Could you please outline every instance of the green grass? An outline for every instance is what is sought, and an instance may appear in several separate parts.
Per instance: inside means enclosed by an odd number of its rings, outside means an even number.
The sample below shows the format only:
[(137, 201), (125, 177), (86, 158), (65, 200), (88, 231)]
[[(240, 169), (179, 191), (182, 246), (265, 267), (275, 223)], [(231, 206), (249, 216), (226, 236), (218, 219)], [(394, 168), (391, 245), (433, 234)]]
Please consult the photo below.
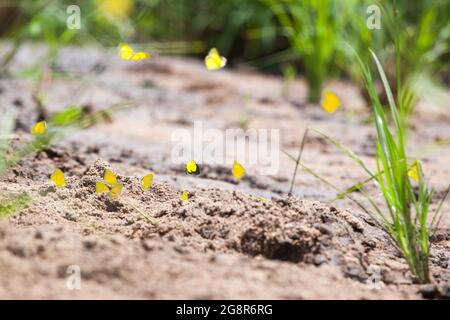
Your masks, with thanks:
[[(387, 60), (387, 64), (395, 64), (395, 68), (386, 69), (386, 77), (389, 81), (391, 90), (396, 95), (396, 103), (400, 105), (399, 111), (407, 126), (409, 126), (409, 119), (413, 114), (416, 103), (419, 97), (429, 96), (417, 88), (424, 77), (431, 77), (437, 80), (433, 84), (433, 89), (443, 88), (436, 75), (439, 71), (445, 69), (449, 65), (447, 57), (450, 53), (450, 2), (438, 0), (434, 1), (425, 0), (413, 4), (409, 1), (397, 0), (379, 2), (382, 10), (385, 32), (382, 60)], [(393, 56), (392, 62), (388, 60)], [(369, 62), (364, 59), (364, 63)]]
[[(407, 0), (372, 1), (368, 0), (247, 0), (134, 0), (135, 8), (124, 20), (106, 19), (93, 0), (81, 0), (76, 3), (82, 8), (82, 29), (69, 31), (66, 26), (67, 14), (65, 10), (72, 2), (68, 0), (9, 1), (8, 6), (17, 7), (19, 14), (10, 16), (12, 20), (0, 33), (12, 40), (16, 45), (0, 59), (0, 73), (5, 70), (22, 43), (26, 41), (44, 41), (50, 49), (49, 60), (52, 61), (61, 47), (69, 45), (92, 45), (115, 49), (120, 42), (136, 42), (146, 46), (141, 47), (153, 53), (168, 54), (195, 54), (201, 57), (208, 48), (217, 47), (229, 60), (230, 64), (243, 62), (267, 71), (282, 72), (285, 63), (294, 61), (300, 72), (305, 74), (310, 84), (310, 101), (318, 101), (323, 83), (333, 77), (343, 75), (349, 76), (358, 83), (363, 83), (352, 55), (345, 46), (345, 41), (356, 49), (366, 64), (371, 58), (366, 48), (375, 48), (382, 61), (391, 56), (395, 49), (391, 42), (397, 35), (403, 66), (402, 75), (406, 90), (398, 96), (415, 94), (414, 85), (408, 85), (419, 75), (425, 73), (439, 79), (450, 71), (450, 2), (446, 0), (425, 0), (412, 2)], [(369, 30), (366, 25), (367, 7), (377, 3), (382, 9), (382, 30)], [(394, 93), (396, 89), (393, 69), (387, 68), (386, 72)]]
[[(429, 283), (430, 279), (428, 263), (429, 257), (429, 234), (428, 221), (429, 209), (433, 193), (427, 185), (419, 163), (419, 169), (418, 192), (416, 193), (412, 182), (408, 175), (409, 168), (406, 147), (406, 129), (405, 108), (410, 106), (403, 105), (401, 99), (396, 99), (400, 104), (396, 103), (383, 68), (376, 55), (371, 52), (383, 83), (389, 101), (389, 111), (383, 107), (376, 92), (374, 81), (367, 67), (361, 63), (363, 74), (372, 103), (377, 134), (376, 141), (376, 151), (377, 169), (375, 179), (383, 195), (389, 215), (384, 214), (378, 209), (379, 214), (390, 234), (394, 238), (397, 245), (407, 262), (411, 271), (417, 278), (420, 283)], [(393, 122), (393, 129), (389, 128), (387, 113), (389, 112)]]
[(271, 0), (264, 0), (264, 1), (277, 18), (295, 54), (303, 60), (302, 66), (305, 72), (309, 87), (308, 100), (313, 103), (318, 103), (320, 100), (322, 89), (325, 82), (333, 72), (333, 63), (341, 37), (339, 32), (344, 30), (344, 16), (335, 13), (343, 11), (343, 7), (342, 3), (332, 0), (324, 0), (320, 1), (310, 0), (285, 0), (281, 1)]
[[(381, 104), (369, 66), (363, 63), (361, 59), (357, 56), (371, 101), (375, 120), (376, 138), (376, 162), (377, 166), (375, 171), (370, 170), (359, 157), (346, 147), (319, 131), (312, 129), (308, 129), (303, 136), (298, 157), (287, 155), (297, 163), (291, 185), (291, 192), (294, 183), (298, 165), (311, 174), (338, 192), (337, 198), (346, 197), (353, 201), (376, 221), (378, 226), (388, 233), (405, 259), (411, 272), (419, 283), (427, 283), (431, 281), (429, 267), (430, 236), (437, 228), (441, 220), (441, 210), (445, 197), (449, 194), (450, 187), (444, 192), (444, 196), (434, 213), (430, 214), (430, 205), (432, 201), (434, 192), (428, 185), (419, 161), (410, 162), (407, 153), (407, 122), (405, 118), (404, 106), (401, 102), (397, 104), (382, 66), (377, 56), (370, 50), (390, 104), (388, 110)], [(319, 134), (329, 142), (337, 147), (365, 170), (369, 178), (355, 185), (343, 192), (301, 162), (301, 158), (307, 135), (309, 131)], [(363, 186), (373, 180), (382, 194), (385, 204), (383, 208), (376, 204), (373, 198), (363, 190)], [(353, 191), (359, 191), (369, 202), (373, 210), (369, 210), (365, 205), (351, 196)], [(412, 165), (418, 165), (418, 181), (413, 181), (409, 174)]]

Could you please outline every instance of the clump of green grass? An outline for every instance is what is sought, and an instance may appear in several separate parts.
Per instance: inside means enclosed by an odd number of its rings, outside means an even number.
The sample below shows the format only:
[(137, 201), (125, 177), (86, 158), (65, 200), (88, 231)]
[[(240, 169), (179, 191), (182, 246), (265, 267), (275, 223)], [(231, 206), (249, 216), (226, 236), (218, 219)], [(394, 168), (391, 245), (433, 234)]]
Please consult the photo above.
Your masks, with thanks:
[(408, 113), (404, 109), (410, 106), (404, 104), (402, 99), (397, 99), (397, 104), (394, 98), (385, 73), (376, 55), (372, 52), (373, 58), (375, 62), (388, 98), (390, 115), (393, 121), (393, 129), (389, 128), (387, 117), (388, 111), (384, 109), (376, 92), (374, 81), (367, 67), (361, 63), (363, 75), (372, 104), (377, 134), (376, 143), (376, 152), (377, 168), (375, 179), (383, 195), (389, 215), (385, 215), (375, 206), (378, 214), (382, 219), (390, 235), (392, 236), (407, 262), (411, 271), (417, 278), (420, 283), (430, 283), (429, 266), (429, 241), (430, 231), (428, 225), (429, 206), (432, 200), (433, 191), (427, 185), (420, 164), (416, 163), (418, 174), (418, 190), (417, 194), (408, 174), (409, 170), (406, 148), (406, 130), (407, 122), (405, 118)]
[[(347, 197), (359, 206), (374, 219), (380, 227), (388, 233), (405, 259), (411, 272), (416, 278), (419, 283), (430, 283), (429, 262), (430, 236), (437, 228), (440, 222), (442, 205), (450, 189), (450, 185), (433, 215), (430, 217), (430, 205), (432, 201), (434, 192), (427, 184), (420, 162), (416, 161), (410, 163), (407, 154), (407, 143), (408, 113), (404, 110), (410, 106), (404, 104), (402, 99), (395, 99), (383, 68), (378, 58), (373, 51), (369, 51), (375, 63), (388, 98), (389, 107), (385, 108), (380, 101), (369, 66), (363, 63), (358, 55), (357, 59), (360, 65), (367, 90), (371, 99), (376, 131), (376, 158), (377, 168), (374, 172), (367, 167), (361, 159), (350, 150), (319, 131), (310, 129), (337, 147), (364, 169), (368, 173), (369, 178), (340, 193), (337, 198)], [(384, 199), (386, 210), (384, 210), (364, 191), (363, 186), (373, 180), (378, 187)], [(298, 157), (288, 156), (309, 173), (339, 192), (337, 188), (305, 165), (300, 162), (308, 130), (303, 137)], [(351, 193), (358, 190), (369, 202), (374, 210), (368, 210), (362, 203), (351, 197)], [(414, 166), (418, 177), (413, 178), (409, 175)], [(291, 187), (292, 192), (297, 166), (296, 167)], [(392, 126), (387, 120), (392, 119)]]
[(333, 60), (336, 54), (340, 37), (339, 31), (344, 29), (344, 19), (342, 15), (337, 15), (336, 12), (342, 12), (342, 5), (339, 1), (327, 0), (320, 1), (310, 0), (285, 0), (281, 1), (271, 0), (264, 0), (277, 18), (285, 33), (295, 54), (303, 59), (303, 67), (305, 71), (309, 87), (309, 93), (308, 100), (313, 103), (319, 103), (323, 85), (333, 71)]
[[(403, 115), (404, 122), (409, 126), (409, 119), (413, 114), (417, 99), (421, 97), (429, 96), (429, 90), (425, 91), (420, 89), (424, 78), (433, 78), (437, 80), (430, 84), (434, 90), (441, 90), (442, 86), (436, 74), (446, 66), (446, 57), (450, 52), (449, 42), (450, 36), (450, 22), (448, 18), (449, 1), (423, 1), (413, 4), (409, 1), (399, 0), (390, 1), (379, 1), (379, 5), (382, 9), (383, 25), (385, 29), (383, 37), (384, 46), (382, 58), (392, 62), (397, 67), (386, 70), (386, 77), (389, 81), (391, 90), (396, 97), (396, 102), (403, 107), (398, 109)], [(379, 100), (388, 105), (387, 97)], [(366, 63), (370, 62), (371, 56), (370, 59), (361, 59)], [(358, 53), (363, 52), (359, 47)], [(366, 47), (374, 47), (372, 44)], [(392, 41), (393, 45), (388, 44)], [(393, 59), (388, 58), (392, 55)]]

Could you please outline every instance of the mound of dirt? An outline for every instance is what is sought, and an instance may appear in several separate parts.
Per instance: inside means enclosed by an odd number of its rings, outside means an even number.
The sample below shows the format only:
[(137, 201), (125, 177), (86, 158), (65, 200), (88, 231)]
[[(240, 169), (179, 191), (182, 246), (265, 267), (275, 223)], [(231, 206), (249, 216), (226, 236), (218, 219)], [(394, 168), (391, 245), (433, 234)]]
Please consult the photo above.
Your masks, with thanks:
[[(95, 182), (101, 180), (105, 169), (116, 169), (103, 160), (97, 160), (83, 171), (80, 177), (73, 176), (68, 179), (66, 188), (57, 188), (46, 181), (37, 188), (38, 195), (30, 206), (11, 218), (10, 222), (20, 227), (58, 225), (58, 229), (50, 231), (47, 239), (53, 239), (53, 232), (59, 237), (66, 237), (65, 232), (75, 233), (71, 237), (50, 241), (56, 246), (69, 243), (80, 247), (84, 243), (117, 236), (121, 239), (117, 245), (103, 249), (108, 256), (123, 257), (123, 261), (137, 261), (144, 264), (145, 243), (157, 243), (159, 247), (172, 248), (162, 259), (170, 260), (166, 255), (179, 255), (174, 261), (195, 259), (192, 264), (202, 269), (205, 262), (209, 273), (214, 269), (210, 264), (217, 259), (239, 259), (237, 263), (252, 264), (252, 257), (273, 267), (315, 270), (332, 270), (333, 277), (350, 278), (363, 287), (372, 279), (374, 270), (378, 270), (377, 281), (385, 285), (401, 285), (413, 283), (406, 265), (387, 237), (371, 220), (325, 204), (289, 197), (280, 197), (269, 200), (241, 192), (216, 189), (189, 189), (189, 201), (183, 202), (180, 197), (182, 190), (158, 179), (148, 191), (141, 190), (139, 177), (117, 174), (118, 179), (124, 186), (122, 195), (116, 200), (110, 199), (107, 194), (95, 194)], [(22, 257), (26, 264), (32, 263), (27, 257), (39, 256), (48, 250), (48, 244), (40, 244), (36, 240), (31, 247), (24, 246), (29, 240), (24, 239), (15, 247), (10, 244), (5, 247), (8, 252)], [(432, 269), (436, 279), (443, 280), (449, 279), (445, 266), (433, 264)], [(204, 297), (233, 297), (233, 291), (229, 296), (218, 294), (215, 287), (212, 292), (203, 291)], [(302, 297), (296, 291), (283, 294), (271, 292), (272, 297)], [(53, 253), (56, 259), (49, 259), (48, 264), (57, 264), (59, 252), (56, 247)], [(101, 259), (109, 258), (95, 255), (95, 264), (107, 266)], [(150, 223), (140, 212), (157, 219), (158, 223)], [(156, 290), (151, 294), (156, 297), (164, 297), (166, 292)], [(126, 272), (128, 263), (121, 268), (117, 267), (117, 272)], [(114, 293), (120, 296), (128, 295), (125, 291)], [(147, 295), (136, 289), (137, 296)], [(119, 253), (122, 247), (128, 247), (123, 253)], [(128, 253), (140, 257), (127, 257)], [(133, 269), (130, 273), (138, 272)]]
[(228, 254), (204, 254), (158, 239), (148, 239), (137, 241), (131, 241), (118, 234), (106, 236), (84, 236), (70, 232), (60, 227), (45, 226), (21, 230), (14, 229), (11, 225), (2, 223), (0, 227), (0, 297), (12, 299), (32, 298), (61, 299), (138, 298), (229, 299), (238, 297), (252, 299), (310, 299), (327, 297), (339, 299), (350, 298), (404, 298), (411, 297), (404, 294), (383, 292), (370, 290), (366, 286), (342, 277), (336, 267), (324, 266), (319, 268), (304, 265), (300, 267), (290, 263), (283, 263)]

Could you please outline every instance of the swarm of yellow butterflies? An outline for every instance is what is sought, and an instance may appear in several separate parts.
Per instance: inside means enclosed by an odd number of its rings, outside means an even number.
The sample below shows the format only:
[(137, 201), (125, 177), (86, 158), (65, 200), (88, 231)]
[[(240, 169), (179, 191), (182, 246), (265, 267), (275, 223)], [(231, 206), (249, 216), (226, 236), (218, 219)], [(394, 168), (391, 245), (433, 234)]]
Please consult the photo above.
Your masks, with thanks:
[(336, 112), (337, 110), (341, 105), (341, 101), (340, 99), (334, 92), (330, 91), (325, 91), (322, 96), (321, 105), (321, 106), (325, 112), (330, 113), (330, 114)]
[[(96, 193), (101, 194), (107, 192), (111, 199), (116, 199), (120, 196), (123, 187), (122, 184), (117, 181), (117, 177), (111, 169), (106, 169), (104, 173), (103, 181), (96, 181)], [(132, 60), (136, 61), (149, 59), (151, 56), (149, 53), (141, 51), (135, 52), (128, 43), (119, 44), (119, 57), (124, 60)], [(227, 59), (219, 54), (219, 51), (215, 48), (211, 48), (204, 60), (205, 65), (208, 70), (218, 70), (226, 66)], [(54, 173), (51, 175), (50, 179), (56, 186), (61, 187), (67, 186), (66, 185), (64, 173), (60, 169), (56, 169)], [(231, 171), (233, 176), (239, 181), (245, 174), (245, 169), (239, 162), (234, 161)], [(200, 174), (200, 167), (193, 159), (186, 164), (185, 174), (196, 175)], [(44, 134), (47, 129), (45, 121), (41, 121), (34, 126), (31, 130), (32, 134), (37, 135)], [(153, 173), (149, 173), (141, 179), (141, 185), (144, 190), (150, 188), (153, 182)], [(181, 197), (182, 201), (188, 201), (189, 195), (187, 191), (183, 191)]]
[(119, 55), (121, 59), (128, 60), (134, 60), (136, 61), (149, 59), (152, 56), (148, 53), (142, 51), (136, 52), (131, 48), (129, 44), (125, 43), (124, 43), (119, 46)]
[[(101, 194), (107, 192), (109, 197), (112, 199), (117, 199), (120, 195), (123, 187), (121, 183), (118, 182), (116, 174), (111, 170), (107, 168), (104, 172), (103, 181), (96, 181), (96, 193)], [(58, 187), (66, 187), (66, 182), (65, 175), (61, 169), (56, 169), (50, 177), (51, 182), (52, 182)], [(141, 179), (141, 186), (143, 190), (147, 190), (152, 186), (153, 182), (153, 173), (149, 173)]]
[[(113, 200), (118, 199), (121, 194), (123, 186), (118, 180), (116, 175), (111, 169), (105, 169), (103, 177), (103, 181), (99, 180), (96, 183), (96, 194), (108, 193), (109, 198)], [(51, 174), (50, 179), (57, 187), (66, 187), (66, 179), (62, 170), (58, 168)], [(232, 174), (237, 180), (241, 180), (245, 173), (245, 169), (238, 161), (234, 161), (231, 170)], [(186, 174), (200, 174), (200, 167), (193, 159), (186, 164)], [(143, 190), (149, 189), (153, 183), (154, 174), (150, 172), (141, 179), (141, 186)], [(187, 191), (182, 191), (181, 198), (183, 202), (189, 201), (189, 195)]]

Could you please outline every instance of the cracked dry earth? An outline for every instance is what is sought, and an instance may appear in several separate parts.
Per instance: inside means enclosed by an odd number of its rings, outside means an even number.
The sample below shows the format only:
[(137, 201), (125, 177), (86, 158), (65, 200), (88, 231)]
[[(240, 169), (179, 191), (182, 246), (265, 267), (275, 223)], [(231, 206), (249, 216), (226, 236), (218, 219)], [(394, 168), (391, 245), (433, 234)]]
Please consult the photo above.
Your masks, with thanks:
[[(212, 127), (222, 129), (239, 126), (245, 120), (246, 128), (279, 128), (282, 148), (294, 154), (303, 130), (309, 126), (331, 134), (373, 164), (373, 129), (364, 121), (369, 114), (356, 89), (347, 83), (337, 82), (328, 85), (343, 96), (344, 109), (331, 117), (323, 114), (318, 107), (304, 103), (307, 89), (301, 80), (285, 88), (280, 78), (239, 71), (206, 72), (200, 63), (186, 59), (160, 57), (138, 65), (126, 63), (100, 52), (74, 49), (62, 54), (65, 58), (46, 68), (65, 74), (76, 73), (80, 78), (59, 78), (43, 85), (48, 112), (54, 112), (70, 104), (87, 105), (95, 111), (125, 100), (135, 101), (133, 108), (116, 113), (110, 121), (70, 135), (50, 148), (28, 157), (0, 178), (1, 194), (31, 193), (34, 199), (29, 205), (0, 224), (0, 298), (94, 298), (277, 299), (407, 299), (450, 296), (450, 228), (447, 205), (441, 229), (432, 240), (431, 272), (435, 284), (426, 286), (415, 284), (406, 265), (386, 234), (379, 230), (372, 219), (348, 202), (326, 203), (334, 194), (314, 178), (300, 172), (292, 197), (286, 196), (293, 164), (280, 153), (280, 171), (275, 176), (261, 176), (251, 166), (240, 184), (230, 178), (229, 167), (205, 164), (199, 177), (186, 177), (182, 167), (170, 163), (171, 133), (176, 128), (191, 129), (195, 120), (202, 120)], [(432, 141), (445, 141), (450, 135), (448, 109), (431, 108), (429, 101), (422, 100), (412, 134), (415, 143), (411, 151), (423, 155), (425, 170), (432, 175), (431, 183), (440, 195), (449, 181), (450, 147), (443, 145), (428, 147)], [(310, 137), (304, 160), (341, 189), (365, 177), (352, 162), (317, 137)], [(32, 83), (25, 78), (0, 78), (0, 108), (18, 110), (14, 143), (29, 139), (28, 129), (37, 117), (31, 94)], [(95, 184), (106, 168), (113, 169), (125, 187), (118, 201), (95, 193)], [(81, 290), (68, 290), (68, 266), (79, 266), (81, 273)], [(57, 166), (67, 175), (67, 188), (55, 188), (47, 179)], [(32, 49), (37, 58), (41, 48), (24, 48), (13, 66), (13, 71), (25, 67)], [(138, 180), (150, 170), (156, 174), (152, 189), (142, 192)], [(180, 200), (181, 190), (189, 190), (189, 202)], [(139, 213), (151, 215), (158, 223), (151, 223)]]

